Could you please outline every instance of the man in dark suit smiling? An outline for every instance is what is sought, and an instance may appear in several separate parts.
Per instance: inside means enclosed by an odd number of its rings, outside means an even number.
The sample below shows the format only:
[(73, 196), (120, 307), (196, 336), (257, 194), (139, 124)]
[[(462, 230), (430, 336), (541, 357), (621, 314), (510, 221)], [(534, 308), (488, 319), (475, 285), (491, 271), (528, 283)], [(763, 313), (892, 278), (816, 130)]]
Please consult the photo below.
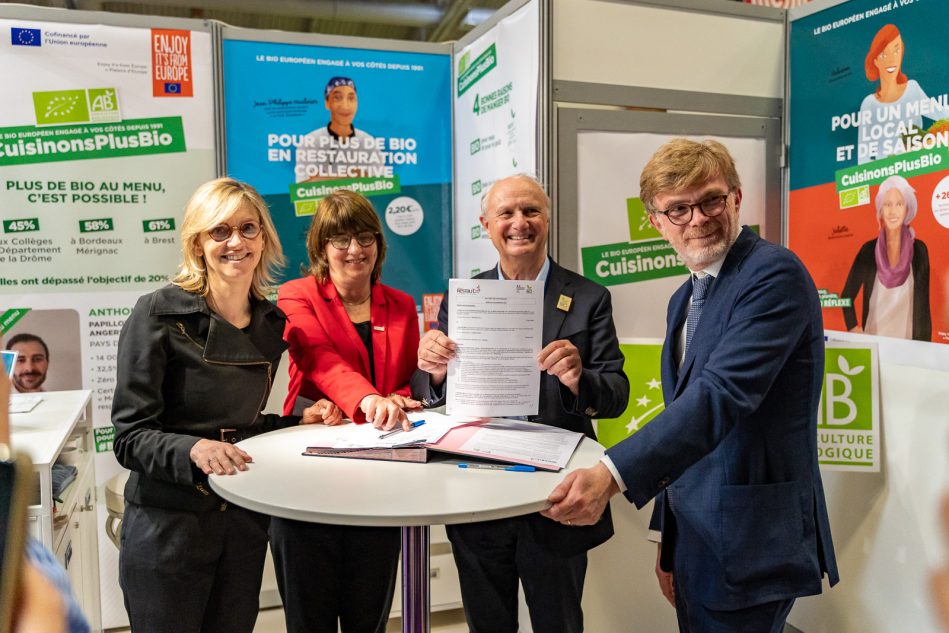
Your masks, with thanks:
[[(629, 390), (613, 322), (610, 295), (603, 287), (557, 265), (546, 254), (549, 221), (549, 199), (537, 182), (528, 176), (515, 176), (496, 181), (483, 197), (481, 223), (499, 254), (499, 265), (477, 277), (488, 279), (535, 280), (544, 282), (543, 347), (537, 360), (541, 376), (538, 415), (530, 419), (594, 437), (591, 417), (617, 417), (627, 406)], [(466, 616), (472, 633), (515, 633), (518, 629), (517, 604), (518, 578), (523, 585), (533, 629), (539, 633), (578, 633), (583, 630), (581, 599), (589, 549), (607, 540), (613, 532), (610, 514), (602, 514), (586, 528), (559, 525), (535, 513), (524, 517), (447, 526), (459, 574)], [(419, 343), (418, 368), (412, 380), (412, 396), (438, 407), (444, 396), (448, 361), (454, 356), (455, 344), (448, 337), (448, 305), (446, 296), (440, 308), (438, 330), (429, 330)]]
[(573, 472), (550, 494), (551, 507), (542, 514), (563, 524), (584, 525), (596, 520), (613, 494), (621, 492), (639, 508), (656, 496), (652, 527), (661, 533), (656, 571), (663, 594), (676, 608), (680, 631), (692, 633), (780, 632), (796, 597), (821, 593), (824, 572), (833, 585), (838, 577), (817, 458), (816, 423), (823, 373), (824, 348), (821, 309), (814, 283), (800, 261), (786, 249), (763, 240), (737, 221), (743, 193), (733, 159), (721, 143), (674, 139), (658, 150), (641, 174), (641, 195), (653, 226), (669, 241), (693, 275), (670, 299), (661, 371), (665, 410), (640, 431), (610, 449), (596, 467)]

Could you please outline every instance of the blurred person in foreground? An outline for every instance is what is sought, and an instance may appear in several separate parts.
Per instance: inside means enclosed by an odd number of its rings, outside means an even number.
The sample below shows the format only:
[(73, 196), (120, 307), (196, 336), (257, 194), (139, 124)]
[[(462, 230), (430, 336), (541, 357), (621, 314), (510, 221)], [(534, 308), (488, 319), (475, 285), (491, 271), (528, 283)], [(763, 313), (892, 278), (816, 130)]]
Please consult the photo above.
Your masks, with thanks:
[[(13, 609), (12, 632), (17, 633), (89, 633), (90, 628), (70, 587), (66, 572), (52, 554), (40, 543), (31, 537), (27, 537), (23, 560), (18, 572), (19, 577)], [(9, 413), (10, 382), (0, 379), (0, 460), (12, 460)], [(26, 526), (6, 526), (13, 529), (25, 530)], [(0, 565), (0, 569), (9, 570), (6, 566)]]

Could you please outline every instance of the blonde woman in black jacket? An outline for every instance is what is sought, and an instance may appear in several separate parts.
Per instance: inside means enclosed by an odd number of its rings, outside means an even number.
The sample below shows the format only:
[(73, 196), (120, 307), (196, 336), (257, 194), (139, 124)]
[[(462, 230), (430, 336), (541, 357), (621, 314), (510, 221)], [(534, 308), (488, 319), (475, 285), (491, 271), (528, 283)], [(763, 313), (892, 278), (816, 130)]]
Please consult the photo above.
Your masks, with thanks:
[[(269, 517), (231, 505), (209, 490), (207, 474), (232, 475), (247, 469), (253, 457), (233, 444), (243, 438), (299, 423), (300, 417), (262, 414), (282, 352), (285, 315), (266, 299), (274, 268), (283, 263), (282, 249), (265, 203), (252, 187), (226, 177), (202, 184), (189, 200), (181, 226), (182, 264), (172, 284), (140, 298), (120, 335), (112, 420), (116, 430), (114, 449), (119, 462), (132, 471), (126, 489), (119, 578), (134, 633), (252, 633), (256, 619), (260, 586), (268, 537)], [(306, 410), (304, 424), (341, 416), (335, 405), (323, 400)]]

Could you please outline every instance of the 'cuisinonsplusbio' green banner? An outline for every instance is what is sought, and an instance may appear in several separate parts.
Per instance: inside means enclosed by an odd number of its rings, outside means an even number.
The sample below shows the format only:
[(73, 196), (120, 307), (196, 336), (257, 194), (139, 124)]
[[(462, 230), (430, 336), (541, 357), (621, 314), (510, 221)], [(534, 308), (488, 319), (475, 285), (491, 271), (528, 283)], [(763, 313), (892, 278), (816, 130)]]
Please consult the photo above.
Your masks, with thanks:
[(83, 160), (182, 152), (187, 151), (181, 116), (138, 119), (102, 124), (85, 124), (55, 127), (24, 126), (0, 128), (0, 166)]
[(460, 96), (497, 66), (497, 53), (495, 44), (491, 44), (487, 49), (480, 54), (474, 61), (469, 64), (467, 57), (463, 57), (459, 65), (457, 84), (457, 94)]
[(340, 189), (348, 189), (366, 196), (397, 194), (401, 191), (399, 176), (391, 177), (379, 177), (353, 178), (323, 181), (298, 183), (290, 186), (290, 199), (297, 217), (312, 215), (316, 212), (316, 205), (319, 200)]
[[(909, 178), (949, 168), (949, 150), (944, 146), (909, 153), (901, 154), (864, 164), (835, 171), (836, 192), (840, 192), (864, 186), (876, 185), (881, 183), (889, 177), (896, 175)], [(848, 201), (842, 198), (840, 207), (844, 208)], [(864, 203), (870, 203), (868, 194)]]
[(634, 283), (647, 280), (688, 274), (688, 270), (674, 249), (663, 239), (642, 241), (634, 243), (625, 242), (581, 248), (584, 276), (606, 286)]

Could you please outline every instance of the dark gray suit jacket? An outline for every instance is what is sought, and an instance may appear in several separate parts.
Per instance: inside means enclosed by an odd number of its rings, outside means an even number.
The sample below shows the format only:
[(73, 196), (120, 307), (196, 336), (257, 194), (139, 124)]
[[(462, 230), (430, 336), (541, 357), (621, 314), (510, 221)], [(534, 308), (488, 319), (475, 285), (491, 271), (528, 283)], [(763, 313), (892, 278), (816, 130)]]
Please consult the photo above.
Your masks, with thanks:
[[(546, 373), (541, 374), (539, 415), (530, 418), (534, 421), (582, 433), (595, 439), (591, 417), (611, 418), (620, 415), (628, 404), (629, 384), (623, 369), (624, 358), (619, 348), (612, 316), (611, 296), (605, 288), (560, 266), (551, 260), (549, 273), (545, 287), (542, 346), (559, 339), (567, 339), (578, 348), (583, 365), (577, 398), (557, 378)], [(585, 551), (606, 541), (613, 533), (609, 507), (597, 525), (587, 527), (563, 526), (538, 514), (531, 515), (531, 529), (536, 542), (555, 552), (569, 556)], [(424, 399), (431, 408), (444, 403), (445, 384), (436, 390), (431, 386), (429, 373), (417, 369), (411, 380), (412, 394), (415, 399)], [(447, 293), (442, 302), (438, 318), (439, 330), (448, 334), (448, 301)], [(498, 271), (497, 267), (474, 277), (484, 279), (498, 279)], [(570, 307), (566, 311), (556, 307), (562, 296), (570, 298)]]

